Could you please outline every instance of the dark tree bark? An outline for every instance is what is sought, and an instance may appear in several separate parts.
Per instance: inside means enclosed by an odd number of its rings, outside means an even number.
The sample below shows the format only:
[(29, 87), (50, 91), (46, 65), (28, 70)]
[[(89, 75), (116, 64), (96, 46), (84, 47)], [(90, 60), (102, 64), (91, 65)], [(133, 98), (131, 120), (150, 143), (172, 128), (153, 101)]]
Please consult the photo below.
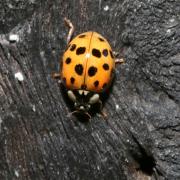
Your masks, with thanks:
[[(18, 0), (14, 1), (1, 0), (0, 5), (0, 176), (0, 180), (11, 179), (31, 179), (35, 180), (48, 179), (126, 179), (130, 180), (135, 179), (180, 179), (180, 56), (179, 52), (180, 48), (180, 0), (153, 0), (149, 1), (133, 0), (98, 0), (69, 0), (65, 1), (59, 0), (48, 0), (40, 1), (36, 0), (22, 1)], [(90, 30), (98, 31), (109, 40), (114, 50), (122, 53), (126, 63), (116, 68), (116, 78), (104, 105), (104, 109), (108, 115), (106, 122), (96, 112), (90, 122), (83, 122), (72, 116), (66, 116), (71, 112), (69, 101), (64, 97), (64, 93), (57, 82), (51, 78), (51, 73), (59, 69), (59, 60), (66, 46), (66, 37), (68, 30), (65, 26), (63, 20), (65, 16), (71, 19), (76, 28), (75, 35)], [(8, 40), (11, 34), (19, 35), (19, 40)], [(23, 79), (18, 73), (22, 73)]]

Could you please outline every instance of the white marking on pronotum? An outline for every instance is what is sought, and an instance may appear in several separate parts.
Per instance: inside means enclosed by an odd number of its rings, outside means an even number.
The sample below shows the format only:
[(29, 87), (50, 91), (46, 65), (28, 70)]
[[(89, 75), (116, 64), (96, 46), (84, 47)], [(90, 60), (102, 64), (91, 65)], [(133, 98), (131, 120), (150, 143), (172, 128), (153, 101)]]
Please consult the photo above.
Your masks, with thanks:
[(16, 72), (18, 73), (14, 73), (16, 74), (14, 75), (17, 80), (19, 81), (23, 81), (24, 79), (23, 74), (20, 72)]
[(86, 96), (89, 92), (90, 91), (82, 90), (78, 90), (78, 91), (80, 95), (84, 94)]
[(94, 104), (98, 102), (99, 100), (99, 94), (95, 94), (90, 98), (89, 103), (90, 104)]
[(67, 95), (68, 93), (68, 97), (74, 102), (76, 101), (76, 97), (72, 91), (70, 90), (68, 90)]
[(9, 41), (12, 42), (18, 42), (19, 40), (19, 35), (15, 34), (10, 34), (9, 37)]
[(84, 89), (84, 95), (86, 96), (89, 92), (90, 91), (85, 91)]
[(83, 94), (83, 90), (80, 90), (78, 91), (81, 96)]

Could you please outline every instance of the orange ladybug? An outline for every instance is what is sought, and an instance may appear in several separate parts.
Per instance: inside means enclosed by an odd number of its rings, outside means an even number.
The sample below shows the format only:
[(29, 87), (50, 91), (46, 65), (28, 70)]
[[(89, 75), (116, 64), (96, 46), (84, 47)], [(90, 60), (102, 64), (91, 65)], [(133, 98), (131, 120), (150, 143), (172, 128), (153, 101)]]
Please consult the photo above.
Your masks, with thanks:
[(60, 75), (61, 81), (67, 90), (67, 94), (70, 100), (74, 102), (75, 112), (86, 114), (90, 117), (88, 112), (92, 105), (97, 103), (102, 104), (100, 97), (101, 93), (106, 91), (110, 85), (113, 79), (115, 70), (115, 63), (121, 63), (124, 61), (121, 59), (115, 59), (111, 47), (106, 39), (102, 36), (96, 32), (91, 31), (82, 33), (71, 40), (71, 37), (74, 31), (74, 27), (69, 19), (65, 18), (65, 22), (70, 28), (70, 30), (67, 38), (67, 42), (68, 46), (65, 52), (61, 61), (60, 62), (61, 66), (59, 74), (56, 74), (56, 77)]

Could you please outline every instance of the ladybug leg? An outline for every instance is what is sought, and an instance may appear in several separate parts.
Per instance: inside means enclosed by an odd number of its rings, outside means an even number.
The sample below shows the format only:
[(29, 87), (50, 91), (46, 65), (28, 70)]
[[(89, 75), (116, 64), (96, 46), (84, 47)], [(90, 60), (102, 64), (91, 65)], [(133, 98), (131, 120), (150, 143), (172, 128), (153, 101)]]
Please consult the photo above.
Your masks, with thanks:
[(66, 25), (70, 28), (69, 31), (67, 38), (67, 43), (68, 45), (70, 41), (74, 32), (74, 27), (72, 23), (69, 19), (65, 17), (64, 20)]
[(125, 63), (124, 59), (122, 58), (118, 58), (118, 57), (120, 53), (115, 51), (113, 51), (113, 54), (115, 58), (115, 64), (121, 64)]
[(89, 121), (91, 121), (91, 116), (88, 112), (84, 113), (87, 115)]
[(116, 58), (115, 60), (115, 64), (124, 64), (125, 62), (123, 58)]
[(51, 75), (53, 79), (59, 79), (60, 78), (60, 74), (58, 73), (52, 73), (52, 75)]
[(105, 119), (103, 120), (106, 120), (108, 116), (106, 112), (102, 111), (100, 112), (101, 116)]
[(77, 111), (76, 109), (75, 111), (71, 112), (70, 111), (67, 115), (67, 117), (70, 117), (78, 112)]
[(115, 56), (117, 58), (118, 57), (120, 53), (116, 51), (113, 51), (114, 58)]
[(60, 78), (61, 78), (60, 74), (58, 73), (52, 73), (51, 76), (53, 79), (59, 79), (58, 82), (60, 84), (62, 82)]
[(108, 115), (107, 114), (107, 113), (103, 111), (102, 101), (100, 99), (98, 102), (100, 106), (100, 108), (99, 106), (101, 116), (105, 119), (106, 119)]

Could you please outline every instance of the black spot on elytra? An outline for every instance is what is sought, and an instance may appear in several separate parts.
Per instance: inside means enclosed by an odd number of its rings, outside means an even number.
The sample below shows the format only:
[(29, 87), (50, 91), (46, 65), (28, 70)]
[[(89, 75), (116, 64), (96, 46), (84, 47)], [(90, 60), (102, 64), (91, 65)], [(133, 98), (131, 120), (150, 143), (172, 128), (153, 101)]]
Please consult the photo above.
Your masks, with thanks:
[(103, 69), (107, 71), (108, 69), (109, 71), (109, 65), (106, 63), (103, 64)]
[(104, 83), (102, 87), (104, 89), (107, 87), (107, 83)]
[(68, 57), (65, 62), (67, 63), (65, 64), (70, 64), (71, 62), (71, 58)]
[(83, 73), (83, 65), (81, 64), (79, 64), (75, 66), (75, 71), (78, 75), (82, 75)]
[(80, 38), (84, 38), (86, 35), (83, 34), (78, 37)]
[(99, 83), (99, 81), (97, 80), (94, 82), (94, 86), (97, 87), (98, 87)]
[(108, 55), (108, 50), (106, 49), (104, 49), (103, 52), (102, 52), (105, 57), (109, 56)]
[(92, 51), (92, 55), (98, 58), (102, 57), (101, 56), (101, 54), (100, 50), (93, 48)]
[(104, 41), (106, 40), (102, 39), (104, 38), (98, 37), (99, 40), (103, 42)]
[(73, 85), (75, 81), (75, 78), (73, 77), (71, 77), (70, 80)]
[(70, 46), (70, 51), (74, 51), (76, 49), (76, 45), (74, 44), (72, 44), (71, 48)]
[(79, 55), (84, 54), (86, 50), (86, 48), (84, 47), (79, 47), (78, 49), (77, 47), (76, 54)]
[(84, 84), (82, 84), (81, 87), (81, 89), (86, 89), (88, 87)]
[(88, 71), (88, 75), (91, 77), (95, 75), (97, 71), (97, 68), (93, 66), (91, 66)]
[(109, 50), (111, 57), (112, 58), (114, 58), (114, 56), (111, 50)]

